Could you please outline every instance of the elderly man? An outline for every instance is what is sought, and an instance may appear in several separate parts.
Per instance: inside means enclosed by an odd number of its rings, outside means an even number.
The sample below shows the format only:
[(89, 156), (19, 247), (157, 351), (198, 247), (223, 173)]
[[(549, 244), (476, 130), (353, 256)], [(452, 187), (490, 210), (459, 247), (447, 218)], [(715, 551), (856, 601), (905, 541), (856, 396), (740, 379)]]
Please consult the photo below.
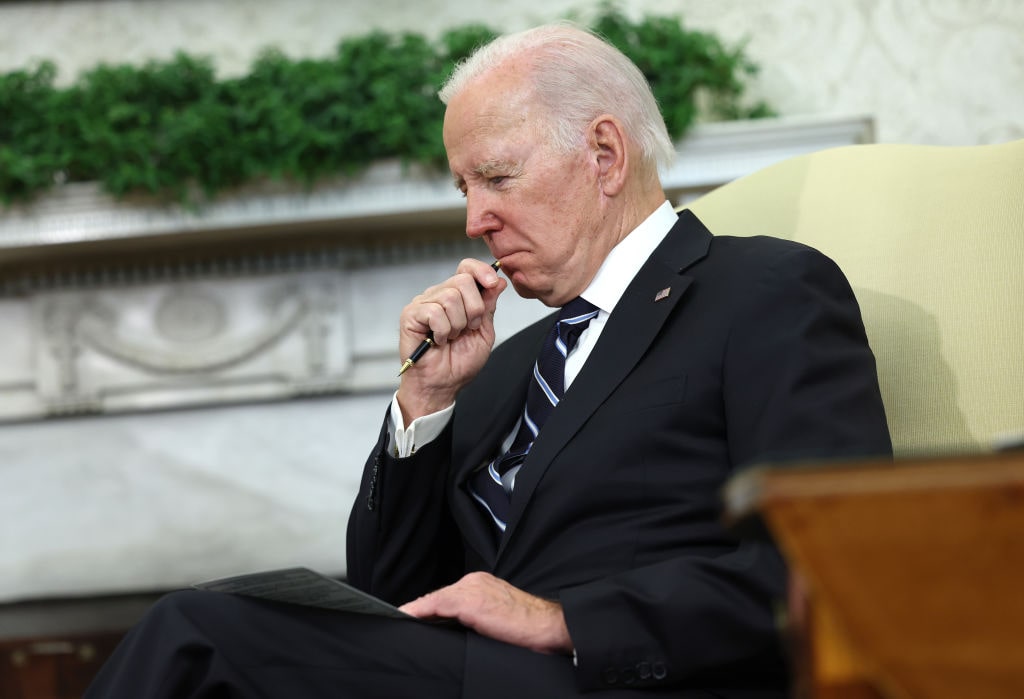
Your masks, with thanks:
[[(836, 265), (808, 247), (768, 238), (714, 238), (690, 212), (675, 215), (658, 181), (658, 168), (674, 151), (644, 77), (621, 53), (584, 30), (555, 24), (498, 39), (460, 66), (440, 93), (447, 106), (443, 134), (454, 182), (467, 199), (467, 235), (484, 239), (502, 272), (480, 260), (464, 260), (452, 277), (417, 296), (401, 313), (399, 351), (405, 359), (429, 336), (434, 344), (404, 373), (365, 471), (347, 531), (350, 582), (432, 623), (335, 613), (197, 592), (168, 595), (126, 641), (93, 687), (96, 697), (567, 697), (604, 689), (604, 696), (785, 697), (788, 678), (773, 610), (784, 594), (786, 573), (779, 555), (767, 542), (738, 540), (720, 524), (720, 488), (739, 469), (766, 460), (885, 454), (891, 449), (873, 362), (853, 293)], [(493, 317), (509, 280), (518, 294), (562, 310), (494, 348)]]

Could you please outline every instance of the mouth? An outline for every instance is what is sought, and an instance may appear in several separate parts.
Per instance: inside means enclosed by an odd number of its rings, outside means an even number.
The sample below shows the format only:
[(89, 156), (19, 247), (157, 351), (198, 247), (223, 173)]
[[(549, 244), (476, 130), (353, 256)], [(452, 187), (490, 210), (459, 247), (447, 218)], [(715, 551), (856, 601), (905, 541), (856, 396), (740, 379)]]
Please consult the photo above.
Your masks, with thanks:
[(510, 258), (515, 258), (522, 250), (497, 250), (491, 247), (490, 251), (496, 261), (500, 261), (503, 267), (507, 264), (506, 260)]
[(504, 252), (504, 253), (491, 249), (490, 252), (494, 260), (493, 266), (498, 270), (503, 272), (506, 271), (507, 265), (507, 258), (514, 253), (508, 252)]
[(520, 269), (515, 258), (515, 253), (505, 253), (507, 254), (494, 255), (496, 270), (511, 281), (513, 277)]

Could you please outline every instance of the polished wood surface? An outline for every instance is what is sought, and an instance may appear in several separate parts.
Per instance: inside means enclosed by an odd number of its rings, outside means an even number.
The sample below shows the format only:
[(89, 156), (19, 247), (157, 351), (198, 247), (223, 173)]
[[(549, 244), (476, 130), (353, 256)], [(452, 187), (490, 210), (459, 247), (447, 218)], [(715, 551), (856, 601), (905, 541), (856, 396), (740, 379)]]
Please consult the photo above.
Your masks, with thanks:
[(950, 698), (1019, 699), (1024, 696), (1024, 452), (978, 456), (931, 458), (821, 466), (765, 468), (748, 472), (731, 482), (726, 493), (728, 516), (737, 523), (760, 517), (789, 561), (795, 578), (788, 612), (801, 696), (817, 699), (939, 699)]
[(22, 639), (0, 640), (0, 696), (4, 699), (79, 699), (95, 675), (121, 639), (122, 633), (100, 632), (91, 634)]
[(61, 599), (43, 599), (0, 604), (0, 699), (78, 699), (129, 628), (136, 623), (161, 593), (160, 592)]

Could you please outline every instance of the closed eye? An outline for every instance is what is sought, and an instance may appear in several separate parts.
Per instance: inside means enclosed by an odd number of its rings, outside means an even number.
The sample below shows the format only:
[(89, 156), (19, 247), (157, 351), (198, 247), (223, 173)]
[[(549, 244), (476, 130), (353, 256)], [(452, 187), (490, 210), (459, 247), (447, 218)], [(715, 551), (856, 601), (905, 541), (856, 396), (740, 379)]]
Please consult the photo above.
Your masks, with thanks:
[[(499, 189), (507, 185), (507, 183), (510, 179), (510, 177), (506, 175), (500, 176), (492, 176), (487, 178), (487, 183), (490, 187)], [(456, 182), (455, 185), (460, 194), (464, 199), (467, 195), (469, 186), (464, 182)]]
[(474, 175), (483, 180), (491, 187), (500, 187), (508, 185), (510, 180), (520, 176), (522, 173), (522, 169), (521, 165), (515, 162), (504, 160), (489, 160), (474, 168)]

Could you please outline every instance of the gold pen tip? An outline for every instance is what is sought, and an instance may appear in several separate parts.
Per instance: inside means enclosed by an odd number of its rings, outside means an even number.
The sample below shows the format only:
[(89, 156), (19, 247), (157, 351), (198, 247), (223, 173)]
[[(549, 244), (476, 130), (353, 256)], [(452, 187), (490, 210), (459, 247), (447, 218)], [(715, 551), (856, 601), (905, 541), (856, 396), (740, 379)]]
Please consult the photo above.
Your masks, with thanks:
[(414, 363), (411, 359), (407, 359), (402, 365), (398, 373), (399, 377), (403, 375)]

